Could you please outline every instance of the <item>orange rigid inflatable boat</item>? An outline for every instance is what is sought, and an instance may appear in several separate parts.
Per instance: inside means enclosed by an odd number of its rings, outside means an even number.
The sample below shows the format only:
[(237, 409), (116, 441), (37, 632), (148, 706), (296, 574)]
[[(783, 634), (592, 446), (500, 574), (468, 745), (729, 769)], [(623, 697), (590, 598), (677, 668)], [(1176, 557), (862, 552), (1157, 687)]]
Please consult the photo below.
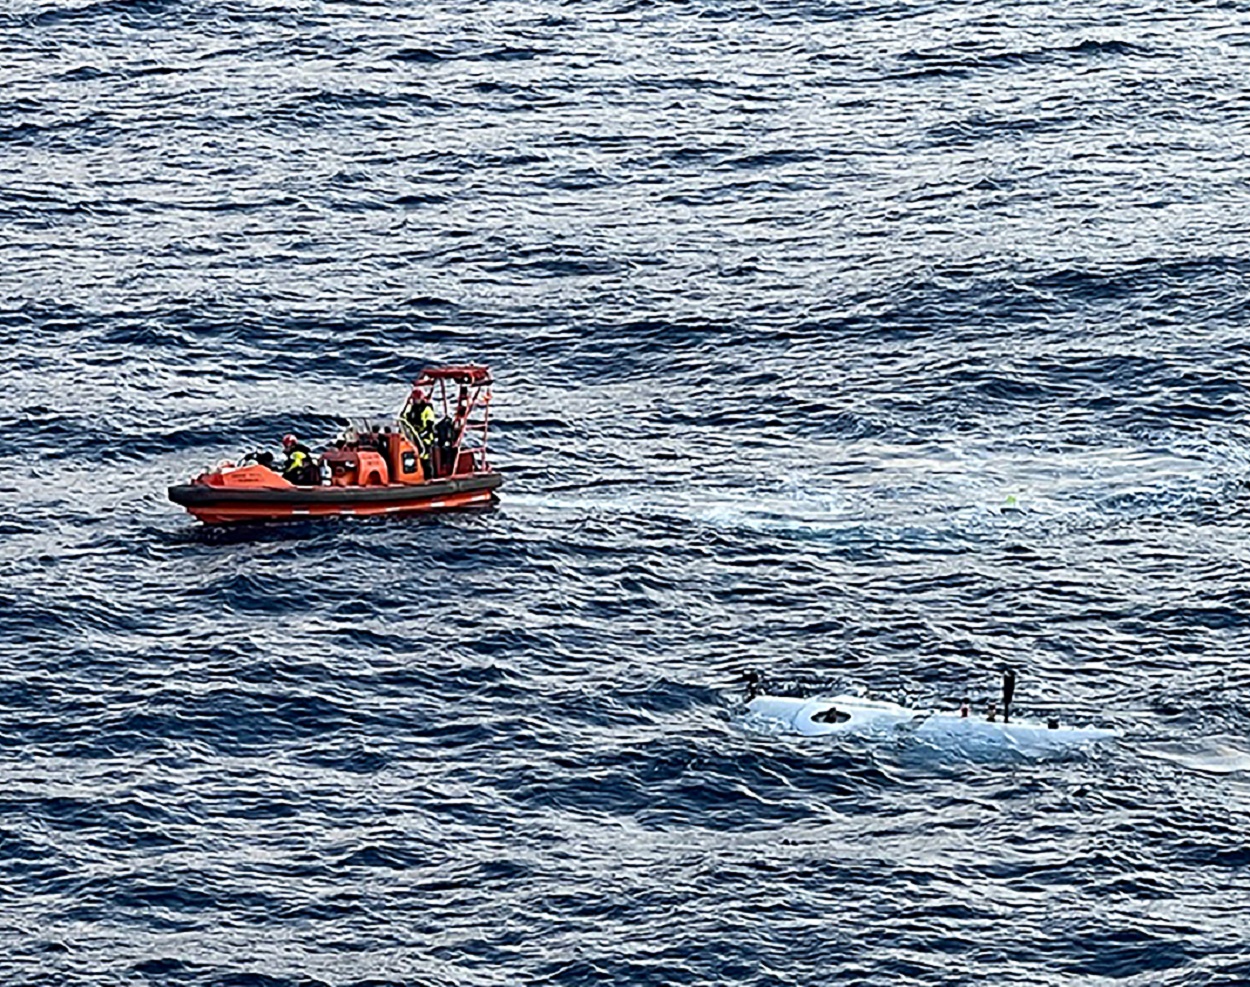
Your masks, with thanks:
[(442, 510), (489, 504), (503, 479), (488, 463), (487, 442), (492, 379), (487, 367), (469, 365), (426, 368), (413, 386), (426, 392), (437, 416), (440, 408), (439, 439), (422, 451), (394, 423), (349, 425), (321, 458), (321, 482), (313, 485), (294, 484), (272, 468), (259, 462), (243, 465), (227, 463), (184, 484), (169, 486), (169, 498), (202, 522), (210, 524), (299, 519), (343, 515), (380, 515)]

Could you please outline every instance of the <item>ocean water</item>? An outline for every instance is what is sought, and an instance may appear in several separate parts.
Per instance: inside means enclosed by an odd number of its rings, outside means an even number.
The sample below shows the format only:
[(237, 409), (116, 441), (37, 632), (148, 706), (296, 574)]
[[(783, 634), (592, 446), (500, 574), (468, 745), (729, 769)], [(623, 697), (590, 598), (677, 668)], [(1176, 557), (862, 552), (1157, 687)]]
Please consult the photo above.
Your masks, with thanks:
[[(908, 2), (739, 0), (427, 3), (317, 0), (6, 0), (0, 12), (0, 982), (17, 984), (308, 987), (535, 985), (1250, 984), (1249, 424), (1250, 4), (1238, 2)], [(209, 530), (165, 500), (166, 486), (293, 430), (321, 444), (337, 417), (392, 413), (422, 366), (447, 360), (488, 363), (496, 374), (494, 462), (506, 477), (495, 509), (467, 514)], [(1019, 669), (1018, 712), (1119, 728), (1121, 740), (1060, 756), (970, 755), (895, 738), (806, 739), (751, 728), (741, 715), (743, 674), (757, 671), (779, 692), (845, 691), (932, 707), (988, 703), (1004, 666)]]

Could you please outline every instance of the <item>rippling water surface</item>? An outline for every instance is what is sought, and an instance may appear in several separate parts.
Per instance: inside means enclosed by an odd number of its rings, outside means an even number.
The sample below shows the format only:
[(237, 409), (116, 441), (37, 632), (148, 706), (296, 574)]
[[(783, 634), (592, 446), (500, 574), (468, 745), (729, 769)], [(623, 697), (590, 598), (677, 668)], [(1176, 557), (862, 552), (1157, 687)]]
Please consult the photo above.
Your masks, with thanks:
[[(0, 12), (0, 936), (5, 984), (161, 985), (850, 984), (1238, 984), (1250, 982), (1249, 720), (1248, 375), (1250, 5), (1243, 2), (450, 2), (291, 0), (10, 0)], [(341, 416), (393, 412), (422, 365), (467, 359), (496, 371), (495, 461), (507, 478), (494, 511), (429, 518), (205, 531), (165, 500), (166, 485), (293, 429), (320, 444)], [(778, 691), (850, 690), (927, 707), (991, 699), (1004, 666), (1020, 669), (1019, 710), (1120, 728), (1122, 740), (1061, 757), (969, 756), (901, 738), (825, 740), (750, 730), (741, 718), (742, 674), (760, 671)]]

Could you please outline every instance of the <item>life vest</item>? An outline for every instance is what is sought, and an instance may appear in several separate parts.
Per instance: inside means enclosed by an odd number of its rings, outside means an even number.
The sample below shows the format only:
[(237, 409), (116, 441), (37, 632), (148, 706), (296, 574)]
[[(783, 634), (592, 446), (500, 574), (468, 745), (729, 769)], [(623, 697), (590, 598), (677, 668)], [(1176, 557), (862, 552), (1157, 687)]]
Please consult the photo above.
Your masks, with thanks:
[(309, 449), (301, 444), (295, 444), (289, 451), (282, 472), (283, 477), (291, 482), (302, 485), (311, 485), (316, 483), (319, 478)]
[(434, 440), (435, 415), (432, 408), (428, 402), (424, 402), (419, 406), (409, 402), (405, 407), (400, 417), (401, 424), (406, 425), (412, 434), (423, 455), (427, 453)]

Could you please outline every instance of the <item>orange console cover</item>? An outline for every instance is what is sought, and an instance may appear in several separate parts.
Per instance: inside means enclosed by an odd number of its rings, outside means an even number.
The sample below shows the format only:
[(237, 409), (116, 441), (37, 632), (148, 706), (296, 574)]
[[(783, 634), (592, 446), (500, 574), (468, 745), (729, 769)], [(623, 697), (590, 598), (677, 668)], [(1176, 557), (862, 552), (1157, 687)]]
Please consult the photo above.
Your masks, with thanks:
[(415, 447), (401, 434), (393, 433), (386, 436), (388, 443), (387, 447), (391, 481), (396, 483), (415, 484), (424, 482), (425, 476)]
[(357, 452), (358, 462), (358, 483), (362, 486), (387, 485), (389, 481), (389, 471), (385, 460), (380, 453), (372, 451), (361, 450)]

